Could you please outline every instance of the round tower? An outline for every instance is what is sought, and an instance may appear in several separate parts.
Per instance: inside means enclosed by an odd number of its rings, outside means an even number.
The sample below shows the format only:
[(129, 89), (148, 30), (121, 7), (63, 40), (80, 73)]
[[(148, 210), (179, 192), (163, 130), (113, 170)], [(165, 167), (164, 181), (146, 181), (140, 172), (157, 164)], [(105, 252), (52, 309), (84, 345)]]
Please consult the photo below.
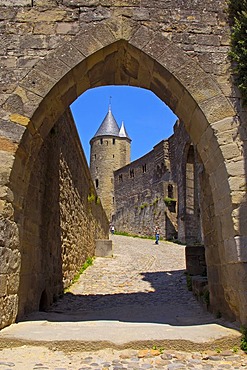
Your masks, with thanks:
[(120, 129), (112, 113), (110, 105), (109, 110), (99, 128), (93, 137), (90, 141), (90, 171), (97, 193), (106, 212), (107, 216), (110, 222), (113, 213), (114, 207), (114, 171), (130, 163), (130, 147), (131, 141), (122, 122), (121, 128)]

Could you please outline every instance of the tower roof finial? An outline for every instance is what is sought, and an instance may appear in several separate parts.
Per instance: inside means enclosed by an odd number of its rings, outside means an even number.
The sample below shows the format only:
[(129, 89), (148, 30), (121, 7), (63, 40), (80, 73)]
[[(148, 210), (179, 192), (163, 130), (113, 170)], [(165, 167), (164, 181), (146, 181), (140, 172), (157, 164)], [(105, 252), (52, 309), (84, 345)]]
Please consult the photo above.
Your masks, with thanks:
[(112, 96), (110, 96), (109, 99), (109, 111), (111, 111), (111, 104)]

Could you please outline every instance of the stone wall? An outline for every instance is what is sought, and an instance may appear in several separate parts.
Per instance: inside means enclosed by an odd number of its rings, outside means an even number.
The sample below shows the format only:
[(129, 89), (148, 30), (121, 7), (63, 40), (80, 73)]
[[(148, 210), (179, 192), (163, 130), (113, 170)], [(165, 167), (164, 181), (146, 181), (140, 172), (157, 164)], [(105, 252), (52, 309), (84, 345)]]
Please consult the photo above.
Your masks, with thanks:
[(172, 198), (176, 198), (176, 186), (173, 182), (170, 170), (169, 151), (169, 142), (164, 140), (155, 146), (153, 150), (137, 160), (132, 162), (128, 165), (114, 172), (115, 206), (115, 213), (113, 217), (113, 223), (117, 231), (126, 232), (137, 235), (154, 235), (154, 229), (157, 224), (160, 228), (161, 237), (168, 239), (172, 239), (177, 237), (176, 201), (169, 206), (165, 201), (169, 194), (169, 186), (173, 188), (173, 194)]
[(178, 212), (178, 240), (183, 243), (189, 245), (203, 243), (203, 240), (201, 227), (200, 204), (200, 196), (199, 175), (202, 165), (198, 158), (196, 147), (192, 145), (191, 140), (182, 121), (178, 120), (174, 126), (174, 134), (169, 138), (171, 171), (173, 175), (173, 181), (177, 184)]
[[(22, 230), (20, 263), (18, 317), (32, 311), (46, 308), (63, 293), (64, 289), (70, 285), (74, 277), (88, 257), (94, 256), (95, 248), (95, 239), (108, 239), (108, 222), (101, 206), (97, 201), (96, 195), (80, 142), (70, 111), (67, 111), (54, 126), (41, 148), (32, 170), (24, 210), (24, 221)], [(10, 322), (3, 321), (0, 326), (4, 326)]]
[(163, 141), (156, 145), (152, 151), (139, 159), (116, 171), (114, 176), (115, 198), (115, 214), (113, 220), (116, 230), (132, 233), (139, 235), (153, 235), (155, 225), (159, 225), (161, 230), (161, 236), (166, 239), (177, 239), (181, 242), (188, 245), (194, 245), (202, 243), (202, 239), (199, 198), (199, 170), (201, 165), (198, 160), (195, 148), (191, 145), (191, 141), (183, 123), (178, 120), (174, 126), (174, 134), (168, 139)]

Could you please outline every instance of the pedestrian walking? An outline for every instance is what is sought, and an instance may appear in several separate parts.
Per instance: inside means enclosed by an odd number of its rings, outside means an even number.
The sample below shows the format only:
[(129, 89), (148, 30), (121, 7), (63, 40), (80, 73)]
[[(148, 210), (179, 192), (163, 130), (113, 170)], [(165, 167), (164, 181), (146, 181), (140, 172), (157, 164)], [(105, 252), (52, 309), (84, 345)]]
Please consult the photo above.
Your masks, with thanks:
[(155, 228), (155, 244), (159, 244), (159, 240), (160, 236), (159, 228), (157, 225)]
[(115, 230), (114, 225), (112, 225), (111, 224), (110, 229), (111, 234), (114, 234)]

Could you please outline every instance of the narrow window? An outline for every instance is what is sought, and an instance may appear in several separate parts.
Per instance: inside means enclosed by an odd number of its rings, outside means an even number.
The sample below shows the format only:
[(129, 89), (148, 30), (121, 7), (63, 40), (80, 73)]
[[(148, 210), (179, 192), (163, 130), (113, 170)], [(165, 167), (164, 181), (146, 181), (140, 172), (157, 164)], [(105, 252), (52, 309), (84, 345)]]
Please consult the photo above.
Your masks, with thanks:
[(103, 139), (101, 137), (100, 142), (102, 146), (103, 143)]
[(168, 185), (168, 197), (170, 198), (174, 198), (173, 189), (173, 185), (169, 184)]
[(113, 205), (115, 201), (115, 200), (114, 196), (113, 199)]
[(96, 188), (98, 188), (99, 184), (99, 180), (97, 179), (96, 178), (95, 183)]
[(115, 145), (115, 139), (114, 137), (112, 141), (113, 145)]
[(115, 157), (113, 153), (113, 159)]
[(144, 173), (146, 173), (146, 164), (142, 165), (143, 174)]
[(123, 177), (121, 173), (119, 176), (119, 182), (122, 182), (123, 181)]
[(94, 159), (96, 159), (96, 154), (94, 154)]
[(134, 178), (134, 169), (130, 169), (130, 178)]

